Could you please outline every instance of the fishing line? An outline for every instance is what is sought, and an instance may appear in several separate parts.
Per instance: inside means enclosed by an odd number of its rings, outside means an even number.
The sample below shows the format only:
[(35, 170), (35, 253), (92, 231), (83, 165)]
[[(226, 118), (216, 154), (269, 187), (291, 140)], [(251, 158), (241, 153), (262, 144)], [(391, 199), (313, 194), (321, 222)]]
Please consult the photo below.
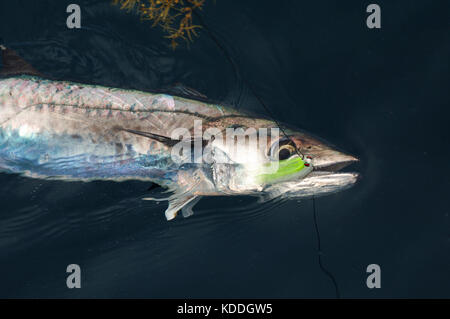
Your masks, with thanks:
[[(236, 64), (227, 51), (214, 34), (207, 26), (198, 12), (194, 12), (195, 15), (204, 29), (206, 30), (209, 36), (233, 67), (235, 74), (237, 78), (242, 80), (245, 85), (249, 88), (251, 92), (263, 107), (271, 119), (275, 122), (282, 132), (285, 137), (292, 142), (298, 155), (302, 158), (306, 156), (299, 150), (297, 146), (287, 134), (283, 128), (280, 124), (276, 119), (274, 115), (271, 111), (244, 76), (239, 76), (240, 74), (239, 69)], [(340, 299), (340, 292), (335, 278), (332, 273), (325, 268), (322, 262), (322, 255), (320, 234), (317, 219), (316, 207), (315, 202), (315, 196), (312, 197), (313, 203), (313, 217), (315, 230), (317, 238), (318, 247), (317, 249), (319, 266), (322, 272), (331, 279), (335, 289), (336, 297)]]
[(220, 43), (218, 39), (215, 35), (208, 27), (204, 22), (200, 14), (194, 11), (194, 14), (198, 19), (203, 28), (205, 29), (210, 37), (219, 49), (224, 55), (227, 60), (231, 63), (237, 78), (242, 80), (246, 86), (247, 86), (258, 101), (263, 107), (269, 116), (276, 124), (283, 134), (293, 145), (297, 153), (301, 158), (305, 158), (304, 154), (299, 150), (297, 146), (287, 134), (282, 126), (276, 119), (274, 115), (269, 108), (264, 102), (244, 76), (240, 75), (239, 69), (234, 61), (228, 53), (225, 47)]
[(336, 280), (332, 273), (325, 268), (322, 262), (322, 257), (321, 242), (319, 229), (317, 219), (316, 207), (315, 202), (315, 198), (313, 195), (312, 199), (313, 205), (313, 216), (315, 229), (317, 237), (317, 243), (318, 259), (319, 265), (321, 269), (331, 280), (334, 286), (337, 299), (338, 298), (340, 298), (340, 294)]

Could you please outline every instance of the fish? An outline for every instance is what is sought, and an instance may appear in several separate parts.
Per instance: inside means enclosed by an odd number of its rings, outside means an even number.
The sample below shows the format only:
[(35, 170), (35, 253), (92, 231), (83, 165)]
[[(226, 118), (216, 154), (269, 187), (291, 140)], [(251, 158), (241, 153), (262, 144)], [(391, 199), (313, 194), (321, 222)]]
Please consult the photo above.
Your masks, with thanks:
[(177, 94), (162, 92), (147, 92), (53, 79), (42, 74), (24, 60), (12, 49), (1, 46), (3, 63), (0, 72), (0, 171), (39, 179), (87, 182), (97, 180), (115, 181), (139, 180), (160, 186), (165, 190), (160, 197), (146, 197), (142, 199), (169, 202), (164, 216), (169, 220), (174, 219), (180, 210), (185, 217), (193, 215), (193, 207), (203, 196), (234, 196), (243, 195), (258, 196), (263, 202), (278, 197), (297, 198), (325, 195), (345, 189), (355, 184), (359, 176), (358, 172), (342, 172), (343, 168), (358, 161), (358, 157), (342, 152), (324, 140), (304, 131), (286, 126), (281, 127), (277, 121), (208, 100), (204, 95), (192, 89), (180, 86)]

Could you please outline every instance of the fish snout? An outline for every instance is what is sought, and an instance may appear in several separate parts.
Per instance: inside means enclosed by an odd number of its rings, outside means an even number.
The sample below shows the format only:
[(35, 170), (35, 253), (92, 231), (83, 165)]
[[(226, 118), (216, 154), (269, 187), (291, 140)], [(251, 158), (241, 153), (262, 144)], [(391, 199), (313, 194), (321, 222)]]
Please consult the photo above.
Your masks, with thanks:
[(322, 150), (324, 151), (314, 153), (316, 154), (311, 155), (312, 159), (311, 161), (314, 169), (318, 170), (336, 172), (354, 163), (359, 161), (359, 159), (351, 155), (346, 154), (338, 151), (332, 150)]
[(359, 161), (359, 159), (353, 155), (347, 154), (338, 150), (324, 142), (311, 138), (295, 138), (293, 139), (301, 153), (305, 156), (309, 158), (311, 163), (315, 170), (319, 170), (336, 172), (345, 167)]

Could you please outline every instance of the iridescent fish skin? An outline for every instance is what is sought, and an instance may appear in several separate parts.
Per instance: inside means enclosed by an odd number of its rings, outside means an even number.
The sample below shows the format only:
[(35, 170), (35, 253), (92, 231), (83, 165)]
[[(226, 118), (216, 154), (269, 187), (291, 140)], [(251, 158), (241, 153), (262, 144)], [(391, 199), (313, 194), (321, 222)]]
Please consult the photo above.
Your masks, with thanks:
[(316, 169), (333, 166), (333, 170), (327, 173), (334, 178), (324, 178), (323, 174), (312, 173), (299, 179), (298, 174), (273, 184), (258, 184), (249, 172), (264, 165), (267, 160), (267, 151), (275, 141), (271, 140), (255, 154), (243, 154), (244, 158), (253, 157), (255, 161), (249, 164), (233, 158), (232, 165), (180, 164), (171, 159), (171, 146), (154, 139), (131, 132), (150, 132), (155, 135), (168, 137), (174, 129), (182, 127), (193, 130), (195, 120), (201, 120), (205, 128), (214, 127), (223, 130), (230, 127), (259, 128), (275, 128), (278, 124), (268, 119), (255, 117), (231, 108), (205, 102), (168, 95), (82, 84), (65, 81), (54, 81), (35, 76), (22, 75), (0, 79), (0, 170), (36, 178), (59, 179), (70, 181), (112, 180), (116, 181), (131, 180), (151, 181), (170, 189), (174, 194), (166, 198), (170, 202), (165, 216), (171, 220), (180, 209), (186, 216), (192, 213), (191, 206), (202, 196), (251, 194), (256, 195), (267, 193), (278, 196), (298, 197), (337, 191), (355, 183), (358, 174), (352, 173), (333, 173), (357, 159), (339, 152), (316, 138), (300, 131), (284, 130), (301, 153), (312, 156), (312, 166)]
[(3, 169), (33, 177), (43, 177), (76, 180), (110, 179), (115, 180), (136, 179), (168, 183), (172, 182), (178, 168), (170, 159), (170, 149), (164, 144), (125, 132), (120, 128), (147, 131), (166, 136), (171, 128), (187, 126), (189, 121), (199, 117), (215, 117), (230, 113), (224, 108), (220, 108), (163, 94), (157, 94), (64, 82), (56, 82), (35, 77), (23, 76), (0, 80), (0, 162)]

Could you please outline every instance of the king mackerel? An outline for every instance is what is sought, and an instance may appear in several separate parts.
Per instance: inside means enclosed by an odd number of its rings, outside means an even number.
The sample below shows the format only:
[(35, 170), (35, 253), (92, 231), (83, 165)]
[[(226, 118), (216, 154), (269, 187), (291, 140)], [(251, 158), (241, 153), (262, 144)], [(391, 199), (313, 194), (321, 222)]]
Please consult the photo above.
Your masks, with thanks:
[[(358, 174), (354, 172), (338, 172), (344, 167), (356, 161), (355, 157), (341, 152), (320, 139), (299, 130), (283, 128), (281, 133), (261, 140), (261, 132), (272, 132), (279, 129), (276, 121), (210, 102), (193, 90), (185, 90), (183, 96), (129, 90), (50, 79), (43, 75), (22, 59), (13, 50), (2, 46), (3, 67), (0, 71), (0, 170), (33, 178), (79, 181), (106, 180), (114, 181), (139, 180), (151, 182), (167, 189), (167, 197), (163, 198), (169, 202), (165, 215), (168, 220), (173, 219), (180, 209), (185, 217), (192, 214), (192, 207), (202, 196), (243, 195), (255, 195), (265, 200), (280, 196), (294, 198), (327, 194), (347, 188), (356, 182)], [(247, 132), (244, 140), (259, 139), (256, 147), (250, 151), (234, 138), (232, 143), (224, 143), (217, 135), (232, 129)], [(200, 160), (185, 150), (199, 147), (202, 155), (208, 152), (208, 160)], [(190, 136), (181, 138), (175, 134), (181, 127)], [(214, 129), (217, 136), (206, 138), (205, 132)], [(201, 123), (201, 137), (194, 133), (197, 123)]]

